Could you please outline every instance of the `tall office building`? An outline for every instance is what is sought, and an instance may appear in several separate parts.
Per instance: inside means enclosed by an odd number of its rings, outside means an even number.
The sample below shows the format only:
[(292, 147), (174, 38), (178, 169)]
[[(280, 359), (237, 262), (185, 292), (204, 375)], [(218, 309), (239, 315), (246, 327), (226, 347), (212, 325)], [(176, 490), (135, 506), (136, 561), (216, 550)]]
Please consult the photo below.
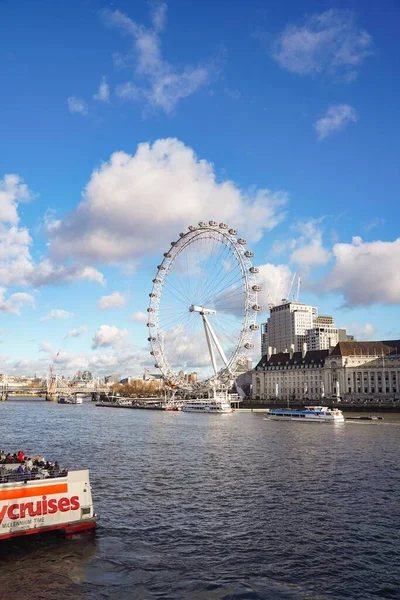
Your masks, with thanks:
[(268, 350), (268, 324), (269, 323), (265, 322), (261, 324), (261, 356), (263, 356), (267, 354)]
[(317, 308), (300, 303), (287, 301), (270, 309), (270, 316), (267, 322), (267, 332), (268, 342), (267, 346), (271, 348), (274, 353), (284, 352), (289, 350), (293, 344), (295, 352), (302, 351), (303, 343), (307, 343), (307, 334), (308, 330), (313, 328), (313, 321), (318, 315)]

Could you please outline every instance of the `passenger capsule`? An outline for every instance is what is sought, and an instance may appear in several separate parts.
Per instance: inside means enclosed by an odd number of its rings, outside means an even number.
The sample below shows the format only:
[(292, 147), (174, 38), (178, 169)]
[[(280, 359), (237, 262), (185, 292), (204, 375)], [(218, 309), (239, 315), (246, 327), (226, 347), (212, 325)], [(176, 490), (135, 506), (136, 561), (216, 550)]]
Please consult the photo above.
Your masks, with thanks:
[(199, 224), (200, 227), (207, 227), (207, 223), (206, 222), (200, 221)]
[(257, 285), (253, 285), (252, 288), (253, 291), (258, 292), (262, 291), (262, 290), (261, 286)]
[(151, 292), (150, 294), (149, 292), (149, 297), (154, 298), (158, 297), (156, 293)]
[(252, 307), (254, 311), (259, 311), (261, 310), (261, 306), (257, 304), (254, 304)]
[(174, 241), (173, 242), (172, 240), (171, 245), (173, 248), (176, 244), (176, 242)]
[(209, 225), (212, 227), (217, 227), (218, 225), (219, 224), (215, 221), (209, 221)]
[(179, 235), (181, 238), (185, 236), (185, 233), (183, 232), (182, 231)]
[(159, 367), (159, 366), (157, 363), (153, 366), (158, 369)]
[(155, 284), (157, 284), (161, 283), (161, 280), (160, 280), (156, 278), (151, 281)]
[(239, 238), (237, 241), (237, 243), (241, 244), (239, 245), (244, 245), (246, 244), (246, 240), (242, 238)]
[(151, 307), (150, 306), (147, 310), (147, 312), (152, 313), (150, 312), (154, 312), (154, 309)]
[(154, 355), (154, 351), (150, 351), (150, 354), (153, 355)]
[(220, 223), (219, 226), (221, 229), (228, 229), (228, 228), (227, 224), (224, 223)]
[(244, 253), (247, 258), (251, 258), (254, 257), (254, 253), (252, 251), (248, 250), (246, 251), (244, 252), (246, 253)]
[(157, 268), (159, 270), (165, 270), (165, 266), (161, 264), (162, 265), (158, 265)]
[(148, 322), (150, 323), (147, 323), (147, 327), (151, 328), (155, 326), (156, 325), (152, 322)]
[(254, 324), (250, 325), (249, 329), (252, 331), (255, 331), (259, 329), (259, 326), (257, 324)]
[(154, 337), (149, 337), (148, 340), (150, 342), (156, 342), (156, 338)]
[(250, 343), (247, 343), (243, 346), (247, 349), (251, 349), (255, 346), (254, 345)]
[(237, 230), (235, 229), (229, 229), (229, 233), (232, 235), (237, 235)]
[(166, 252), (162, 254), (165, 256), (163, 257), (167, 258), (171, 258), (171, 254), (167, 252)]
[(259, 273), (259, 269), (256, 267), (250, 267), (249, 271), (252, 273)]
[(196, 229), (196, 227), (191, 225), (191, 226), (188, 227), (189, 231), (195, 231)]

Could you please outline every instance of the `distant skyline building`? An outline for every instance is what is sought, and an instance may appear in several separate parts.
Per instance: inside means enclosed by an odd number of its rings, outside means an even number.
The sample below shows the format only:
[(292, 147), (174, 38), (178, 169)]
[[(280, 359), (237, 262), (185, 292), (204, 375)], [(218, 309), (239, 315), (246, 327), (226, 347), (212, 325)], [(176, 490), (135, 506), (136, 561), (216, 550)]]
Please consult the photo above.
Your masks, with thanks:
[(341, 341), (353, 341), (354, 337), (347, 334), (346, 329), (338, 328), (333, 317), (329, 315), (318, 315), (318, 308), (295, 301), (283, 300), (281, 304), (270, 307), (270, 316), (267, 321), (261, 324), (261, 356), (270, 355), (282, 352), (302, 352), (304, 343), (308, 351), (317, 350), (323, 350), (331, 348)]

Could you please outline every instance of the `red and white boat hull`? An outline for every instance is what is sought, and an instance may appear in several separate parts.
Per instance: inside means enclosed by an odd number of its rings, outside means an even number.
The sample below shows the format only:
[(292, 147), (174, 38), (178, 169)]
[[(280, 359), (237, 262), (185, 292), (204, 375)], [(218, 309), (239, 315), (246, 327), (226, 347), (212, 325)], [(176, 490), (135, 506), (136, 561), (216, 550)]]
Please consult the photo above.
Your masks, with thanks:
[(59, 530), (64, 531), (67, 537), (92, 531), (97, 527), (97, 517), (94, 512), (88, 470), (72, 471), (65, 477), (59, 477), (46, 479), (4, 483), (0, 483), (0, 540), (21, 536)]

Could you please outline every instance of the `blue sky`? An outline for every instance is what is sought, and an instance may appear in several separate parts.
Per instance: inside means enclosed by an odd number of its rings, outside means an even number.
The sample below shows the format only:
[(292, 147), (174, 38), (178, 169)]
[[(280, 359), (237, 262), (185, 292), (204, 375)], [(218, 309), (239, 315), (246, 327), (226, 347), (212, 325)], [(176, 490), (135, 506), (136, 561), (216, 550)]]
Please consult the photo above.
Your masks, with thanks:
[(262, 321), (267, 317), (267, 304), (286, 293), (293, 272), (302, 275), (300, 300), (314, 304), (361, 339), (399, 338), (400, 275), (399, 204), (399, 53), (398, 32), (400, 9), (397, 2), (239, 0), (147, 2), (143, 0), (71, 0), (67, 3), (42, 0), (0, 0), (0, 252), (1, 370), (9, 372), (44, 372), (59, 349), (58, 370), (66, 374), (85, 367), (99, 373), (136, 374), (151, 366), (146, 347), (147, 329), (143, 321), (156, 264), (181, 229), (202, 219), (224, 219), (246, 236), (260, 270)]

